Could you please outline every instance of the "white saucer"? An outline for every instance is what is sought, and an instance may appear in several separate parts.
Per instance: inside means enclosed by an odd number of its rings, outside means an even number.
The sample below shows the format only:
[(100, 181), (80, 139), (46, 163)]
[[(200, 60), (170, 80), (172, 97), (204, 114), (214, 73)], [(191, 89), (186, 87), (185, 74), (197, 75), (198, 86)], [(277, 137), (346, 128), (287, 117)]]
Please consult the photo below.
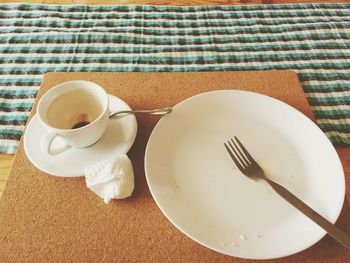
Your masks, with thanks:
[[(47, 131), (40, 122), (35, 114), (27, 126), (24, 136), (24, 147), (26, 155), (35, 167), (51, 175), (65, 177), (74, 177), (83, 176), (85, 167), (100, 161), (112, 158), (117, 155), (123, 153), (127, 153), (133, 144), (137, 133), (137, 122), (134, 115), (127, 115), (110, 119), (105, 133), (101, 139), (95, 144), (86, 148), (79, 148), (71, 149), (55, 156), (49, 156), (41, 151), (40, 146), (42, 137)], [(125, 102), (115, 96), (109, 95), (109, 108), (111, 112), (127, 109), (132, 109)], [(53, 143), (53, 147), (56, 147), (63, 143), (58, 139)]]

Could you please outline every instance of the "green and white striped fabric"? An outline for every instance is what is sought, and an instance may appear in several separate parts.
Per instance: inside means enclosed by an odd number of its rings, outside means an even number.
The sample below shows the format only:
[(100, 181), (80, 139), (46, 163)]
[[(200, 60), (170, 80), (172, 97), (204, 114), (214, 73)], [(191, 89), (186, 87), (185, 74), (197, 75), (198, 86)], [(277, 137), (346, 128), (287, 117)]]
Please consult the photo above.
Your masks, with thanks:
[(146, 6), (66, 6), (50, 5), (2, 4), (0, 8), (0, 109), (0, 153), (14, 153), (41, 82), (43, 74), (50, 71), (195, 71), (293, 69), (297, 73), (320, 126), (335, 145), (350, 145), (350, 4), (318, 4), (231, 6), (184, 7)]

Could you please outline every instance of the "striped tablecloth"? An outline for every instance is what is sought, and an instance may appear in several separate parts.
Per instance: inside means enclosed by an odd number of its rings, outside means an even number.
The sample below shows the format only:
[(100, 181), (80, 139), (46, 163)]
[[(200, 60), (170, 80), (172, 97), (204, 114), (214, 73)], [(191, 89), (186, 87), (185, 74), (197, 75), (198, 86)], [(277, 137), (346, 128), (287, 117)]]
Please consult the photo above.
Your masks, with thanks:
[(156, 6), (65, 6), (51, 5), (1, 4), (0, 12), (0, 153), (14, 153), (36, 96), (43, 74), (50, 71), (195, 71), (291, 69), (297, 73), (320, 127), (335, 145), (350, 145), (350, 4), (253, 5), (245, 6), (164, 7)]

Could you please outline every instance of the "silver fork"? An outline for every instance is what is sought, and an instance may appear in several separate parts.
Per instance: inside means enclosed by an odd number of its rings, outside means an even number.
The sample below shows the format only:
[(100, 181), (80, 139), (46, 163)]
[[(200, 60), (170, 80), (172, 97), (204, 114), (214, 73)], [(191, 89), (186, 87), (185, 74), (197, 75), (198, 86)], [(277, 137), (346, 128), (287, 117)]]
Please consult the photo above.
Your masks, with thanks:
[(241, 172), (248, 177), (255, 180), (263, 180), (269, 184), (277, 193), (301, 212), (321, 227), (331, 236), (345, 247), (350, 249), (350, 236), (346, 234), (315, 211), (294, 195), (284, 187), (276, 183), (267, 177), (264, 173), (262, 169), (256, 162), (236, 136), (234, 137), (236, 142), (232, 139), (226, 143), (224, 143), (225, 146), (232, 159)]

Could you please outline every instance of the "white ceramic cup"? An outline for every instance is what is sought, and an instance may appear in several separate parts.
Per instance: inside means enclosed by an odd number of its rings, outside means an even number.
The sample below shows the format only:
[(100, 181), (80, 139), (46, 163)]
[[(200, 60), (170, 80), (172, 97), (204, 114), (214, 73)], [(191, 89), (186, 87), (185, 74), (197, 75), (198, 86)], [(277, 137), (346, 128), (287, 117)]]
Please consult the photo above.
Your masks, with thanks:
[[(46, 128), (48, 132), (43, 137), (41, 147), (43, 152), (49, 155), (55, 155), (63, 152), (73, 147), (78, 148), (87, 147), (97, 142), (103, 135), (107, 126), (109, 118), (109, 107), (108, 95), (104, 89), (98, 85), (92, 82), (79, 80), (62, 83), (48, 90), (41, 98), (38, 104), (37, 111), (37, 115), (39, 120)], [(59, 137), (66, 145), (56, 148), (52, 147), (53, 141)]]

